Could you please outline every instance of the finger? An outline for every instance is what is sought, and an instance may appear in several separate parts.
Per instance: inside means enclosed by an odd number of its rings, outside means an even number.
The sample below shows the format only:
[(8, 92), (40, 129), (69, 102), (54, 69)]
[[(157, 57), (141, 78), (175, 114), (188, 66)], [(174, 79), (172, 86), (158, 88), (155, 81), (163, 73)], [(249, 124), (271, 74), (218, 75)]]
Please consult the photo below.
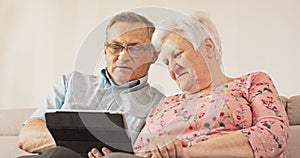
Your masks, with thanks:
[(159, 145), (158, 150), (161, 156), (161, 157), (165, 158), (169, 158), (169, 155), (166, 145), (162, 144), (163, 145)]
[(174, 144), (177, 139), (175, 138), (177, 137), (171, 136), (167, 136), (163, 137), (161, 142), (164, 143), (160, 145), (164, 145), (165, 149), (166, 147), (166, 151), (167, 153), (166, 154), (161, 152), (161, 154), (165, 157), (170, 157), (172, 158), (177, 157), (176, 154), (176, 149), (175, 144)]
[(176, 154), (176, 147), (175, 142), (171, 142), (167, 144), (166, 147), (168, 152), (168, 156), (171, 158), (173, 158), (177, 157)]
[(187, 147), (188, 146), (188, 142), (183, 140), (181, 140), (182, 145), (183, 147)]
[(143, 156), (143, 157), (148, 158), (152, 158), (152, 154), (150, 153), (151, 152), (147, 153), (144, 155)]
[(97, 148), (93, 148), (91, 151), (91, 152), (95, 158), (102, 158), (103, 156), (102, 154)]
[(159, 152), (159, 150), (155, 144), (150, 142), (147, 146), (146, 151), (152, 152), (151, 153), (151, 158), (161, 158), (161, 156)]
[(183, 142), (179, 140), (176, 140), (174, 143), (176, 151), (176, 157), (180, 158), (183, 157)]
[(88, 152), (88, 157), (91, 158), (95, 158), (95, 156), (90, 152)]
[(103, 146), (102, 151), (104, 154), (105, 155), (107, 155), (113, 152), (109, 149), (105, 147), (104, 148)]
[(160, 153), (158, 148), (157, 148), (151, 151), (151, 158), (163, 158), (161, 154)]
[(165, 142), (167, 142), (166, 137), (162, 136), (160, 137), (158, 137), (152, 140), (152, 149), (151, 151), (154, 156), (159, 156), (165, 158), (169, 158), (167, 147), (166, 148)]

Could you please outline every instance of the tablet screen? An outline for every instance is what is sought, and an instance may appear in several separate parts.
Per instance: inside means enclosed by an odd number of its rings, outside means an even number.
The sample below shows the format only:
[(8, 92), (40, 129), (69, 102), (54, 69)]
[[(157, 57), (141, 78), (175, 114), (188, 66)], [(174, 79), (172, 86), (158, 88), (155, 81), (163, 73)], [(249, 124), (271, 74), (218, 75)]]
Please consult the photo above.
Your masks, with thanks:
[(88, 152), (95, 147), (99, 149), (106, 147), (115, 152), (120, 152), (133, 153), (130, 139), (127, 133), (127, 125), (124, 118), (124, 114), (120, 113), (112, 113), (100, 111), (65, 111), (55, 110), (57, 111), (46, 112), (46, 122), (47, 126), (55, 141), (57, 146), (63, 146), (71, 149), (77, 152), (86, 157)]

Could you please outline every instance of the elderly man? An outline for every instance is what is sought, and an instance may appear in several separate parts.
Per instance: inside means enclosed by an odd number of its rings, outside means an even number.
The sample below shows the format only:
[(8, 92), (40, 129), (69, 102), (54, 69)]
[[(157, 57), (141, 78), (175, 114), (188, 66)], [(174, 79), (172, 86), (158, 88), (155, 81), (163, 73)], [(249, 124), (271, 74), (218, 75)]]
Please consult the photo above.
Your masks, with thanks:
[(50, 94), (44, 103), (35, 112), (20, 131), (18, 146), (25, 151), (42, 153), (47, 150), (56, 146), (54, 141), (46, 126), (45, 119), (45, 113), (47, 109), (78, 109), (119, 111), (125, 112), (126, 119), (128, 127), (131, 132), (131, 139), (133, 143), (144, 123), (147, 115), (152, 106), (157, 104), (164, 96), (161, 92), (150, 86), (147, 81), (150, 65), (156, 61), (158, 54), (153, 47), (151, 43), (152, 35), (155, 29), (154, 25), (144, 17), (132, 12), (125, 12), (117, 15), (112, 18), (106, 29), (106, 39), (104, 52), (106, 63), (106, 68), (101, 70), (100, 76), (89, 75), (78, 72), (73, 72), (67, 75), (63, 75), (59, 81), (54, 86)]

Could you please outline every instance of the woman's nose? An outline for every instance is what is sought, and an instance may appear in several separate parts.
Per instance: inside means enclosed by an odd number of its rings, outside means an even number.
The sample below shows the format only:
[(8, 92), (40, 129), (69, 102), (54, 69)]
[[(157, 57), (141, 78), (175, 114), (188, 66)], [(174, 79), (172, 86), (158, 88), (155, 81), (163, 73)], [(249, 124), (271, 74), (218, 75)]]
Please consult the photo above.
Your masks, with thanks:
[(179, 70), (180, 66), (178, 64), (175, 60), (171, 60), (169, 63), (169, 70), (175, 73)]

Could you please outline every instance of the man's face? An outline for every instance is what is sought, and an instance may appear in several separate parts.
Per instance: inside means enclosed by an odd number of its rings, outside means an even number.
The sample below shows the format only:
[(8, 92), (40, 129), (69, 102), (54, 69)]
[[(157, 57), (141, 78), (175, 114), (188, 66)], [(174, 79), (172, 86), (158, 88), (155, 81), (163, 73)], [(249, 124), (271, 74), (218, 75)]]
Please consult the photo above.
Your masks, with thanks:
[[(140, 23), (128, 23), (118, 22), (113, 25), (108, 31), (107, 38), (107, 42), (105, 48), (105, 57), (107, 70), (109, 74), (113, 80), (116, 84), (121, 85), (129, 81), (135, 80), (140, 78), (146, 75), (148, 71), (151, 64), (156, 61), (157, 55), (153, 51), (150, 38), (149, 39), (148, 30), (146, 24)], [(136, 46), (138, 47), (131, 47)]]

